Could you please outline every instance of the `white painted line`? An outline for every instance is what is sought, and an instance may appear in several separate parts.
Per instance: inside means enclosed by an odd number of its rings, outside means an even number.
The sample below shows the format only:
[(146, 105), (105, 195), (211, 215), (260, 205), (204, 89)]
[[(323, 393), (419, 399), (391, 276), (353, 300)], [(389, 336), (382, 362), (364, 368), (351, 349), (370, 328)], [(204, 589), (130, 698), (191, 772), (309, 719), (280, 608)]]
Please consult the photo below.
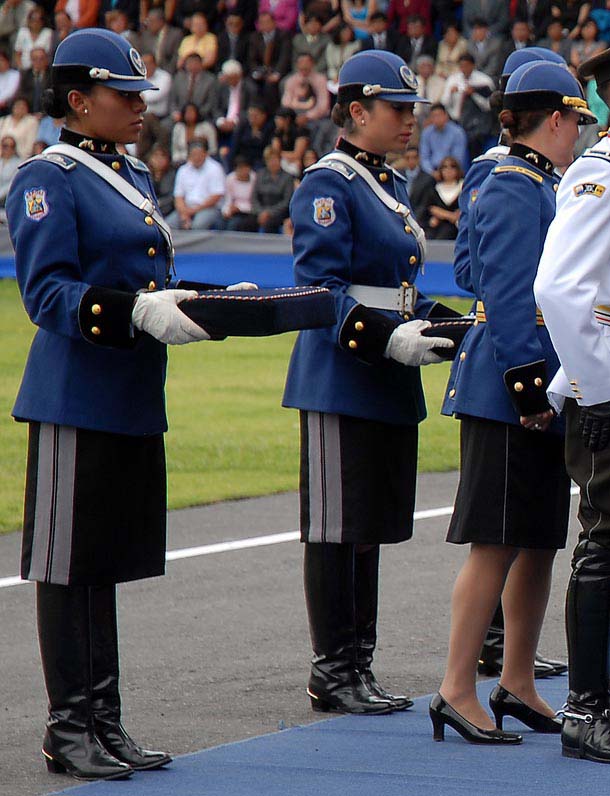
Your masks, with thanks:
[[(173, 561), (196, 557), (277, 544), (298, 540), (300, 535), (298, 531), (272, 534), (194, 547), (171, 550), (166, 553), (166, 561)], [(453, 509), (453, 505), (414, 512), (414, 521), (451, 515)], [(32, 582), (22, 580), (18, 575), (4, 578), (0, 578), (0, 589)], [(573, 486), (570, 493), (574, 495), (578, 493), (578, 488)]]

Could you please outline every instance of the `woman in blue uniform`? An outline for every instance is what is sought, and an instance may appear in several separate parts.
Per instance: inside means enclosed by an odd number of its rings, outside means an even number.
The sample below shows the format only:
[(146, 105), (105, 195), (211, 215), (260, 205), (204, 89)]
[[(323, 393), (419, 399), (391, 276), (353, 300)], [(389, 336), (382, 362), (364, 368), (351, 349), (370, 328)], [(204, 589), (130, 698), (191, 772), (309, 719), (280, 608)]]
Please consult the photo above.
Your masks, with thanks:
[[(6, 205), (20, 291), (29, 316), (37, 327), (13, 415), (30, 424), (21, 576), (37, 582), (37, 608), (40, 648), (49, 703), (49, 717), (42, 750), (50, 772), (67, 772), (79, 779), (123, 778), (137, 769), (156, 769), (172, 760), (166, 753), (142, 750), (121, 725), (115, 583), (163, 574), (165, 558), (166, 484), (163, 432), (167, 429), (164, 402), (166, 346), (208, 337), (176, 307), (191, 291), (164, 290), (171, 262), (171, 239), (158, 213), (149, 171), (140, 161), (119, 154), (115, 145), (137, 141), (146, 105), (139, 92), (152, 88), (138, 53), (119, 35), (98, 29), (76, 31), (58, 46), (52, 70), (52, 88), (45, 93), (45, 111), (55, 118), (67, 116), (60, 149), (22, 164), (13, 182)], [(127, 189), (136, 192), (138, 208), (123, 195)], [(102, 174), (118, 179), (117, 188), (107, 183)]]
[(400, 57), (385, 51), (367, 51), (355, 55), (342, 66), (333, 120), (346, 132), (335, 150), (308, 170), (291, 203), (296, 284), (329, 287), (336, 297), (337, 324), (329, 329), (300, 332), (291, 360), (283, 404), (301, 410), (301, 538), (305, 545), (304, 568), (305, 592), (314, 654), (308, 688), (313, 710), (372, 714), (404, 709), (413, 704), (407, 697), (390, 695), (377, 683), (371, 668), (376, 642), (379, 544), (401, 542), (412, 535), (417, 455), (417, 425), (426, 415), (418, 365), (441, 361), (432, 348), (453, 345), (448, 339), (423, 336), (430, 316), (452, 314), (423, 297), (415, 298), (411, 286), (423, 262), (423, 236), (409, 209), (405, 180), (385, 164), (386, 153), (405, 149), (414, 127), (413, 106), (420, 101), (414, 76)]
[[(570, 164), (579, 124), (596, 121), (584, 102), (580, 85), (563, 66), (540, 61), (523, 65), (514, 71), (507, 83), (500, 120), (512, 138), (510, 151), (484, 182), (470, 210), (469, 243), (471, 280), (477, 300), (477, 324), (466, 336), (454, 364), (443, 411), (461, 418), (461, 474), (455, 506), (447, 541), (471, 545), (470, 554), (456, 580), (452, 603), (452, 622), (446, 675), (430, 707), (435, 740), (442, 740), (446, 723), (473, 743), (520, 743), (520, 735), (502, 732), (503, 715), (513, 715), (538, 732), (559, 733), (562, 725), (534, 686), (534, 656), (548, 598), (555, 551), (566, 543), (569, 503), (569, 481), (564, 466), (562, 428), (548, 405), (545, 388), (559, 364), (533, 294), (533, 285), (547, 230), (554, 215), (557, 183), (553, 169)], [(501, 680), (489, 699), (497, 727), (477, 700), (475, 681), (479, 651), (501, 594), (505, 617), (505, 651)]]

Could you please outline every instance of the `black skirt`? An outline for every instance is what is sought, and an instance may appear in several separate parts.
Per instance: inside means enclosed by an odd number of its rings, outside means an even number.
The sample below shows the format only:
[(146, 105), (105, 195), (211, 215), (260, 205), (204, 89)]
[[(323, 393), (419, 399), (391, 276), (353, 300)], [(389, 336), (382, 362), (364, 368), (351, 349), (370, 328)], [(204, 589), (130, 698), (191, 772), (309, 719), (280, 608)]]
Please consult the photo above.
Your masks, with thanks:
[(24, 579), (63, 585), (102, 585), (162, 575), (165, 569), (166, 532), (166, 472), (163, 434), (139, 437), (85, 430), (51, 424), (31, 422), (29, 435), (21, 574)]
[(455, 506), (446, 541), (460, 544), (467, 543), (499, 544), (534, 549), (559, 549), (565, 546), (568, 528), (570, 499), (570, 480), (565, 470), (563, 437), (555, 434), (531, 431), (519, 426), (468, 416), (461, 416), (461, 471)]
[(342, 415), (302, 411), (300, 415), (301, 425), (301, 463), (300, 476), (301, 542), (376, 544), (401, 542), (412, 537), (416, 486), (418, 426), (394, 425)]

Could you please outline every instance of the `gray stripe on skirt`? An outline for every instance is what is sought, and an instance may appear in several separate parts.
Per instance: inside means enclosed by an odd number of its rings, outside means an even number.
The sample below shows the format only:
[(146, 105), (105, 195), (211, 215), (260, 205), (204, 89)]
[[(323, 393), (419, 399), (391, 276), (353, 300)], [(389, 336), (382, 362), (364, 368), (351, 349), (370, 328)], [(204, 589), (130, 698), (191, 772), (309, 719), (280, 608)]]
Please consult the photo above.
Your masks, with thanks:
[(307, 412), (308, 432), (309, 496), (309, 512), (310, 524), (307, 541), (316, 542), (341, 543), (342, 539), (342, 490), (341, 467), (340, 422), (339, 415), (315, 412)]
[(40, 423), (35, 516), (29, 579), (68, 585), (72, 543), (74, 490), (76, 447), (76, 428)]

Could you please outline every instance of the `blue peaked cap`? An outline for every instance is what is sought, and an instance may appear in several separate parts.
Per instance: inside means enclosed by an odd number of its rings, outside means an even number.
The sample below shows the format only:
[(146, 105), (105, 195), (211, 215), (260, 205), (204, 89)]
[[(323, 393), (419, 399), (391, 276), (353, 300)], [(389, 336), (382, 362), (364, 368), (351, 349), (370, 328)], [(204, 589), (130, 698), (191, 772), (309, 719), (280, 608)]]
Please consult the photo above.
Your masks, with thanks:
[(56, 51), (52, 66), (52, 83), (67, 82), (96, 83), (116, 90), (137, 92), (158, 88), (146, 78), (146, 68), (138, 51), (123, 37), (109, 30), (94, 28), (85, 28), (72, 33), (61, 42)]
[(520, 66), (512, 74), (508, 80), (503, 98), (503, 107), (512, 110), (537, 110), (548, 109), (557, 110), (572, 109), (580, 114), (579, 124), (594, 124), (598, 121), (588, 107), (580, 84), (565, 66), (547, 61), (534, 61)]
[(537, 61), (544, 61), (561, 65), (567, 67), (567, 63), (563, 57), (549, 49), (535, 46), (536, 47), (527, 47), (514, 51), (508, 55), (505, 61), (502, 72), (502, 78), (508, 79), (513, 72), (521, 65)]
[(418, 86), (416, 76), (401, 57), (391, 52), (383, 50), (365, 50), (355, 54), (346, 61), (339, 72), (338, 102), (353, 101), (364, 98), (380, 99), (392, 102), (414, 103), (416, 102), (429, 103), (429, 100), (418, 95)]

